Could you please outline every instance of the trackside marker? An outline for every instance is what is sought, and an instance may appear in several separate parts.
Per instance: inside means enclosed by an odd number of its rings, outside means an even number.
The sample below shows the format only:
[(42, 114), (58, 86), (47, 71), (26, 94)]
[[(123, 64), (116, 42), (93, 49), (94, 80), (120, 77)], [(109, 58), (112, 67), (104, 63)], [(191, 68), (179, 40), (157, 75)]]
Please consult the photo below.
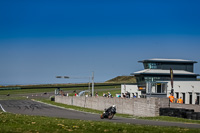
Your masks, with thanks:
[(5, 112), (6, 112), (2, 106), (0, 103), (0, 105), (1, 109)]

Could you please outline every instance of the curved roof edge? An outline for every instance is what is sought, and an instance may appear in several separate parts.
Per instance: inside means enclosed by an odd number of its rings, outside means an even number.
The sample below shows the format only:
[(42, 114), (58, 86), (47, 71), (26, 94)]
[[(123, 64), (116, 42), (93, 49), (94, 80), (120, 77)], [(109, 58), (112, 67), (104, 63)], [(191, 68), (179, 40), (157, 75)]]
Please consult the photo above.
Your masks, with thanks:
[[(154, 69), (146, 69), (139, 71), (138, 71), (130, 74), (133, 75), (139, 75), (143, 74), (148, 75), (148, 74), (159, 75), (170, 75), (170, 71), (168, 70)], [(191, 75), (195, 76), (199, 76), (199, 74), (194, 73), (182, 70), (173, 70), (173, 74), (176, 75), (190, 75), (193, 76)]]
[(197, 61), (190, 60), (178, 59), (171, 59), (157, 58), (152, 58), (154, 59), (150, 59), (139, 61), (137, 61), (141, 63), (148, 62), (171, 62), (176, 63), (174, 62), (179, 63), (197, 63)]

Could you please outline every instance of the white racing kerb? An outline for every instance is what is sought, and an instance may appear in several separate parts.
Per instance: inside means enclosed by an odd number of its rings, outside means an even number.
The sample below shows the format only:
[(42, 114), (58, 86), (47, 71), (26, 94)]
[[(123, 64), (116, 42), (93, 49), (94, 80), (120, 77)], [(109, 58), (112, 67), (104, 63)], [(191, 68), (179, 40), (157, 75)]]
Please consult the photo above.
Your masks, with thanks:
[(0, 105), (1, 109), (5, 112), (6, 112), (2, 106), (0, 103)]

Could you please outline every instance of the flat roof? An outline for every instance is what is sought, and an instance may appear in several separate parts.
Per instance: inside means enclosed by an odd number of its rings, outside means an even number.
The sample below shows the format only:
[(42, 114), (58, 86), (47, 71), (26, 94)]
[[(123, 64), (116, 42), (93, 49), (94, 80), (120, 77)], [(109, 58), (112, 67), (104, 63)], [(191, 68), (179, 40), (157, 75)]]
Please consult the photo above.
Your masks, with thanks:
[(141, 63), (146, 62), (167, 62), (180, 63), (197, 63), (197, 61), (190, 60), (178, 59), (171, 59), (157, 58), (152, 58), (154, 59), (150, 59), (139, 61), (137, 62), (143, 62)]
[[(130, 74), (133, 75), (148, 74), (157, 74), (162, 75), (160, 74), (166, 75), (170, 75), (170, 70), (155, 69), (146, 69), (139, 71), (138, 71)], [(199, 76), (199, 74), (197, 74), (190, 72), (182, 70), (173, 70), (173, 74), (176, 75), (188, 75), (195, 76)]]

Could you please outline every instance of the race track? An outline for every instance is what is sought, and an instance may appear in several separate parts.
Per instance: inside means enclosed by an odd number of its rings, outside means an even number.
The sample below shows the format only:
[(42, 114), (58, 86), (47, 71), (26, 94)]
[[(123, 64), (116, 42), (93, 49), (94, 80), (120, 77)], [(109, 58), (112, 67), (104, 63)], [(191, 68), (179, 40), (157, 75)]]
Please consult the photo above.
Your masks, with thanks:
[(2, 108), (7, 112), (19, 114), (33, 115), (42, 116), (56, 117), (63, 118), (74, 119), (87, 120), (102, 121), (113, 122), (126, 123), (135, 124), (146, 125), (165, 126), (174, 126), (188, 128), (200, 128), (200, 124), (187, 124), (172, 122), (168, 122), (154, 121), (146, 120), (132, 119), (117, 117), (115, 116), (112, 120), (104, 119), (100, 119), (100, 115), (98, 114), (94, 114), (88, 113), (72, 110), (62, 108), (34, 101), (28, 100), (1, 100), (0, 103)]

